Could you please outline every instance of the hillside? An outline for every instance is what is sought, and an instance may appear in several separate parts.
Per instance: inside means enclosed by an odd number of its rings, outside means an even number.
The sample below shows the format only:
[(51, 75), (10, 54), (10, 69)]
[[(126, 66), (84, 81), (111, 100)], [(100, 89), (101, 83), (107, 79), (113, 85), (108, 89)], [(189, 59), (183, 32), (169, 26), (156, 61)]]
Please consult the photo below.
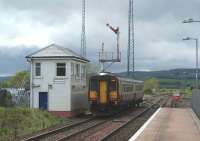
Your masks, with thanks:
[[(167, 79), (194, 79), (195, 73), (195, 69), (173, 69), (171, 70), (154, 71), (136, 71), (135, 74), (136, 79), (139, 79), (144, 80), (148, 78), (154, 77), (164, 79), (162, 78)], [(126, 76), (127, 73), (125, 72), (121, 72), (123, 73), (119, 73), (120, 75), (125, 76)]]
[[(160, 80), (161, 87), (177, 88), (184, 87), (190, 87), (194, 85), (195, 71), (195, 69), (172, 69), (170, 70), (152, 71), (136, 71), (135, 74), (135, 79), (143, 80), (154, 77)], [(6, 77), (0, 77), (0, 82), (7, 80), (11, 77), (8, 76)], [(127, 74), (126, 72), (122, 72), (122, 73), (117, 74), (121, 76), (126, 76)]]
[[(147, 72), (143, 71), (136, 71), (135, 74), (135, 79), (143, 80), (154, 77), (160, 80), (161, 87), (176, 88), (186, 87), (190, 87), (194, 85), (195, 71), (195, 69), (172, 69), (172, 70), (154, 71)], [(127, 73), (125, 72), (121, 72), (123, 73), (119, 73), (119, 75), (124, 76), (126, 76)]]
[(0, 76), (0, 82), (8, 80), (12, 77), (9, 76)]

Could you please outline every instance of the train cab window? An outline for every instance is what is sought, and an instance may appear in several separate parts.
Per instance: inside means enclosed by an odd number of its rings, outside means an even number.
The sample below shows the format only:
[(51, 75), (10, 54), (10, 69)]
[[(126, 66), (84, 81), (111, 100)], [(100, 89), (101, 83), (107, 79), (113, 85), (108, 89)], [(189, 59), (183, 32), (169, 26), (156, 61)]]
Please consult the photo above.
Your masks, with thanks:
[(111, 91), (116, 91), (117, 89), (117, 85), (116, 80), (112, 80), (110, 83), (110, 88), (109, 86), (110, 90)]
[(96, 80), (91, 80), (90, 83), (90, 90), (97, 90), (98, 88), (98, 81)]

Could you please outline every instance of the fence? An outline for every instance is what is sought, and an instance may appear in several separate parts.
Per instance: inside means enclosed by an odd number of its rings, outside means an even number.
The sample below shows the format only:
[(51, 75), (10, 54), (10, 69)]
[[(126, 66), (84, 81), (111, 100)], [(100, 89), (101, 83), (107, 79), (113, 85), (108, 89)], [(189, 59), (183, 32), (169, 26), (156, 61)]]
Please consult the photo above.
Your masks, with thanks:
[(28, 91), (23, 88), (20, 89), (19, 87), (19, 89), (15, 88), (5, 88), (5, 90), (11, 94), (12, 98), (12, 103), (16, 106), (24, 106), (29, 107), (30, 103), (29, 105), (30, 99), (30, 91)]
[(198, 89), (199, 90), (195, 89), (194, 89), (192, 93), (193, 93), (192, 96), (192, 106), (193, 110), (199, 118), (200, 120), (200, 90)]

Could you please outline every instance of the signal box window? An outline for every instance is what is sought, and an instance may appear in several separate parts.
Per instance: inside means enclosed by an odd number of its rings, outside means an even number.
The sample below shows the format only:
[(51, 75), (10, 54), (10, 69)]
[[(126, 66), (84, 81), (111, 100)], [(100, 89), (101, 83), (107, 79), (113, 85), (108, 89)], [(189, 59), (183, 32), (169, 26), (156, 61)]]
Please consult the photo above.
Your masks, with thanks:
[(76, 64), (76, 76), (79, 77), (80, 77), (80, 64)]
[(35, 75), (37, 76), (41, 76), (41, 63), (36, 63), (35, 66)]
[(74, 76), (74, 63), (71, 63), (71, 75)]
[(81, 73), (82, 78), (85, 78), (86, 76), (86, 69), (85, 65), (82, 65), (82, 75)]
[(66, 76), (66, 64), (64, 63), (57, 63), (57, 76)]

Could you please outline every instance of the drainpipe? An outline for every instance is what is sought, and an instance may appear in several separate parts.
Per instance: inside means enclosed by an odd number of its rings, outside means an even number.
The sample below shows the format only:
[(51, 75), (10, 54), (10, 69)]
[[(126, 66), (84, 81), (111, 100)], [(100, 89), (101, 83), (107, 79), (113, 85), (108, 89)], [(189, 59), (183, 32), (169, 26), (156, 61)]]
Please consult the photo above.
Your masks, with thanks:
[[(32, 86), (33, 88), (33, 74), (32, 76), (33, 70), (33, 64), (32, 66), (33, 62), (31, 57), (26, 60), (30, 63), (30, 101), (29, 99), (30, 103), (30, 108), (34, 108), (34, 101), (33, 90)], [(32, 101), (32, 102), (31, 103), (31, 101)]]

